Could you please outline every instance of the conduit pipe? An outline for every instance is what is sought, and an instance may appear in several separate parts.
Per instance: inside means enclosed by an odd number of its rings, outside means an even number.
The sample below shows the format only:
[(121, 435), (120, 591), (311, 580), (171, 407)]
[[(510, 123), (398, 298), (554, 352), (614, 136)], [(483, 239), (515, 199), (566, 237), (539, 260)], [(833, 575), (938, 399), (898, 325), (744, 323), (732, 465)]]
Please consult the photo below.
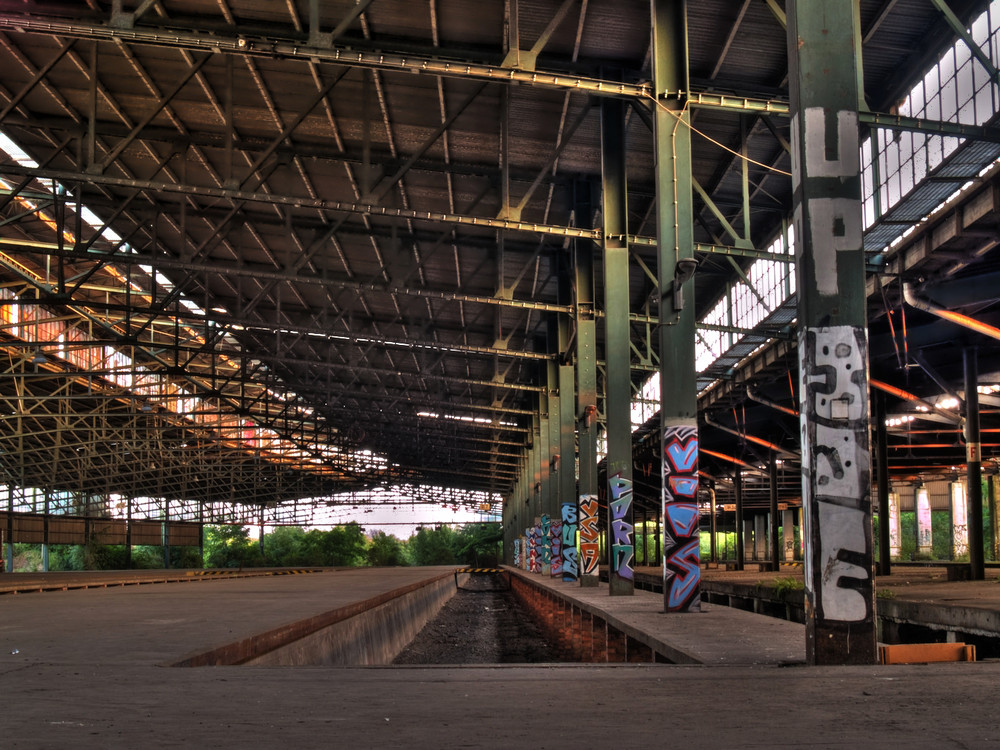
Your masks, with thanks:
[(733, 464), (742, 468), (756, 473), (765, 476), (767, 475), (767, 471), (742, 460), (729, 455), (709, 450), (703, 447), (699, 446), (699, 450), (700, 454), (707, 455)]
[(994, 339), (1000, 340), (1000, 329), (960, 313), (949, 310), (929, 300), (918, 297), (911, 283), (903, 282), (903, 295), (905, 300), (910, 306), (936, 316)]
[(766, 399), (758, 394), (748, 385), (746, 391), (748, 398), (753, 401), (780, 411), (796, 418), (800, 416), (799, 411), (779, 404), (770, 400)]
[(738, 431), (715, 422), (705, 415), (704, 419), (707, 424), (723, 431), (779, 453), (787, 457), (798, 460), (800, 458), (799, 454), (785, 449), (775, 444), (757, 437), (744, 433)]

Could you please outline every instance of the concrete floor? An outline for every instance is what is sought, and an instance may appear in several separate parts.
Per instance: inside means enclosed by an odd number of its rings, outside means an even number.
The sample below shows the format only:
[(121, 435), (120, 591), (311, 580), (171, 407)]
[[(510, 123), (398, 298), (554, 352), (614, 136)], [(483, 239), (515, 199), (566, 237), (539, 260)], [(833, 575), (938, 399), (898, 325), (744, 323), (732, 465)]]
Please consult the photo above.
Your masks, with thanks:
[[(989, 662), (915, 666), (823, 668), (761, 666), (573, 665), (470, 667), (315, 667), (297, 668), (217, 667), (186, 669), (159, 666), (272, 627), (367, 598), (441, 572), (438, 568), (349, 571), (0, 596), (0, 748), (266, 747), (512, 747), (516, 744), (538, 748), (692, 744), (703, 747), (954, 748), (1000, 747), (1000, 724), (994, 707), (1000, 664)], [(638, 591), (639, 598), (660, 596)]]

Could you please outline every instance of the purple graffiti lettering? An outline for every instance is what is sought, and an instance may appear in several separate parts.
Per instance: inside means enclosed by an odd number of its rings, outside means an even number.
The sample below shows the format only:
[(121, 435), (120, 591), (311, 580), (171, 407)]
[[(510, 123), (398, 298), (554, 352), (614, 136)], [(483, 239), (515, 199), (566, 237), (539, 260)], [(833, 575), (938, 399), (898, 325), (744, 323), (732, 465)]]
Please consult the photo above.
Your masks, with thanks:
[(621, 578), (632, 580), (634, 577), (633, 570), (631, 566), (634, 554), (634, 549), (632, 545), (612, 545), (612, 552), (613, 568)]

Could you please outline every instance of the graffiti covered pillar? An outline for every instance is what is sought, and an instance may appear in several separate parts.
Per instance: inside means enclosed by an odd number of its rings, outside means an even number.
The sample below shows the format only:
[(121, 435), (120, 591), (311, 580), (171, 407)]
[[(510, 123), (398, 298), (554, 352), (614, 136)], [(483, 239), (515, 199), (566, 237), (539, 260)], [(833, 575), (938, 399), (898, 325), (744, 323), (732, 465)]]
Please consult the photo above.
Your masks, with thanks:
[[(594, 295), (594, 258), (595, 246), (592, 241), (580, 239), (574, 242), (575, 257), (576, 329), (576, 414), (578, 422), (579, 478), (578, 487), (578, 519), (580, 539), (579, 558), (579, 580), (581, 586), (591, 587), (599, 585), (598, 562), (599, 556), (597, 495), (598, 491), (597, 462), (597, 437), (598, 433), (596, 325)], [(578, 226), (590, 227), (596, 206), (593, 184), (577, 182), (576, 187), (575, 211)], [(564, 516), (564, 535), (568, 533)], [(564, 541), (564, 556), (567, 549)]]
[(700, 571), (698, 491), (698, 446), (695, 365), (695, 317), (690, 280), (697, 265), (693, 255), (690, 135), (690, 115), (684, 95), (688, 90), (686, 7), (684, 0), (651, 0), (653, 78), (657, 103), (655, 114), (656, 189), (660, 304), (659, 348), (660, 356), (661, 401), (664, 609), (668, 612), (700, 611)]
[[(568, 579), (576, 581), (575, 558), (575, 519), (572, 524), (573, 532), (572, 541), (568, 540), (569, 533), (565, 526), (566, 505), (571, 504), (575, 510), (577, 500), (576, 417), (575, 371), (572, 354), (572, 321), (569, 315), (560, 313), (557, 326), (558, 361), (559, 422), (559, 441), (558, 445), (559, 465), (556, 481), (558, 488), (558, 504), (555, 509), (555, 515), (558, 520), (560, 555), (558, 572), (554, 564), (552, 574), (567, 580), (567, 573), (571, 574)], [(573, 257), (570, 251), (558, 251), (558, 302), (568, 306), (573, 304)], [(569, 544), (573, 550), (573, 560), (568, 562)], [(567, 571), (567, 563), (572, 569)]]
[(868, 365), (858, 118), (861, 38), (854, 0), (788, 0), (787, 17), (796, 264), (802, 447), (803, 518), (805, 545), (805, 579), (806, 659), (809, 664), (870, 664), (876, 661), (869, 415)]
[(605, 97), (601, 102), (601, 122), (604, 240), (605, 326), (605, 401), (607, 445), (608, 507), (609, 594), (613, 596), (634, 594), (633, 566), (634, 544), (632, 501), (631, 388), (631, 358), (629, 312), (629, 264), (627, 238), (627, 206), (625, 102)]

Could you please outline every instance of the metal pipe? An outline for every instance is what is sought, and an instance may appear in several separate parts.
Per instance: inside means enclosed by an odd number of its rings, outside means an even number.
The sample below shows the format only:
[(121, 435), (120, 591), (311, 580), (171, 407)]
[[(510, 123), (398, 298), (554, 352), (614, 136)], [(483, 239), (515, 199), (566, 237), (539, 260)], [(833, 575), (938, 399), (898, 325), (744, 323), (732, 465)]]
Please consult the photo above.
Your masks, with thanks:
[(911, 283), (903, 283), (903, 295), (905, 300), (910, 306), (936, 316), (994, 339), (1000, 340), (1000, 329), (967, 316), (947, 309), (929, 300), (918, 297)]
[(743, 433), (715, 422), (705, 414), (704, 419), (707, 424), (728, 433), (744, 439), (793, 459), (799, 460), (799, 454), (785, 449), (776, 444), (748, 434)]
[(750, 400), (772, 408), (797, 418), (799, 417), (799, 411), (795, 409), (783, 406), (765, 398), (756, 393), (750, 386), (747, 386), (746, 391), (747, 396)]

